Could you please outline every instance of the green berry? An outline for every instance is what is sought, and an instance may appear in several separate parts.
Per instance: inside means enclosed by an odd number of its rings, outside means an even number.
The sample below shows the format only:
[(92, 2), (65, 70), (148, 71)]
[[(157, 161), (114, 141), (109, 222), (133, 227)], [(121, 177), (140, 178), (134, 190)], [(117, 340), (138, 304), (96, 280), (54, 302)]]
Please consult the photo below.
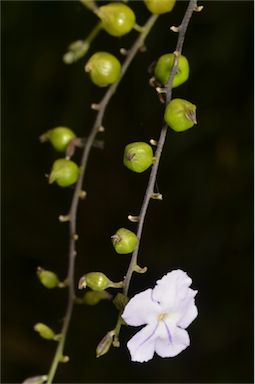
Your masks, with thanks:
[(114, 83), (119, 80), (121, 72), (121, 65), (119, 61), (116, 57), (109, 53), (105, 52), (97, 52), (91, 57), (85, 66), (85, 71), (88, 72), (93, 83), (100, 87), (104, 87)]
[(196, 123), (196, 106), (188, 101), (181, 99), (176, 98), (171, 101), (167, 106), (165, 112), (164, 118), (169, 127), (171, 127), (174, 131), (179, 132), (184, 131), (192, 127)]
[(34, 325), (34, 330), (39, 333), (39, 334), (42, 338), (50, 340), (54, 339), (55, 334), (53, 330), (46, 325), (42, 323), (38, 323)]
[(60, 152), (65, 152), (69, 144), (76, 136), (74, 132), (70, 129), (66, 127), (57, 127), (50, 130), (43, 134), (40, 138), (42, 142), (46, 141), (50, 141), (50, 142), (54, 148), (55, 149)]
[(124, 228), (120, 228), (112, 237), (113, 246), (114, 246), (116, 252), (120, 254), (128, 254), (133, 252), (138, 242), (137, 236), (133, 232), (129, 230)]
[(108, 292), (104, 291), (88, 291), (84, 294), (83, 301), (84, 303), (92, 306), (97, 304), (102, 300), (110, 299), (111, 295)]
[(110, 287), (112, 282), (107, 278), (107, 276), (100, 272), (90, 272), (82, 277), (79, 282), (79, 287), (80, 289), (88, 287), (95, 291), (102, 291), (107, 288)]
[(50, 184), (54, 182), (56, 182), (59, 186), (64, 187), (66, 187), (76, 183), (77, 180), (79, 175), (79, 168), (76, 163), (70, 160), (66, 159), (62, 158), (64, 159), (59, 159), (54, 162), (52, 168), (49, 178), (49, 182)]
[(126, 5), (122, 3), (113, 3), (105, 5), (99, 7), (96, 13), (102, 22), (102, 26), (110, 35), (119, 37), (124, 35), (130, 32), (134, 26), (136, 20), (135, 15), (131, 8)]
[[(160, 57), (157, 62), (155, 68), (154, 73), (156, 78), (164, 85), (166, 85), (170, 77), (170, 74), (174, 63), (175, 55), (172, 53), (168, 54), (165, 54)], [(180, 55), (178, 59), (177, 71), (174, 77), (172, 87), (174, 88), (180, 85), (186, 81), (188, 79), (189, 75), (189, 65), (188, 61), (185, 56)]]
[(151, 12), (155, 14), (161, 14), (169, 12), (172, 10), (175, 4), (176, 0), (144, 0), (146, 6), (149, 10)]
[(53, 272), (46, 270), (45, 270), (40, 267), (38, 267), (37, 270), (37, 275), (40, 281), (46, 288), (50, 289), (54, 288), (58, 286), (59, 282), (58, 276)]
[(153, 152), (151, 146), (146, 143), (142, 142), (133, 142), (135, 143), (128, 144), (125, 148), (123, 161), (125, 166), (131, 170), (138, 173), (142, 173), (143, 172), (151, 166), (153, 162)]

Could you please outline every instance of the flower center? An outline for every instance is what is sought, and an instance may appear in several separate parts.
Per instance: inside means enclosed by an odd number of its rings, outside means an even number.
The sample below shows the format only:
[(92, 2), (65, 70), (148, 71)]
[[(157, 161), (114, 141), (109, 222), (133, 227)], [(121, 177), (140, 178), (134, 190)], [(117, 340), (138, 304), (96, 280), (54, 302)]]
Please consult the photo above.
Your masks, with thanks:
[(158, 321), (162, 321), (166, 319), (168, 315), (167, 313), (161, 313), (160, 315), (159, 313), (158, 320)]

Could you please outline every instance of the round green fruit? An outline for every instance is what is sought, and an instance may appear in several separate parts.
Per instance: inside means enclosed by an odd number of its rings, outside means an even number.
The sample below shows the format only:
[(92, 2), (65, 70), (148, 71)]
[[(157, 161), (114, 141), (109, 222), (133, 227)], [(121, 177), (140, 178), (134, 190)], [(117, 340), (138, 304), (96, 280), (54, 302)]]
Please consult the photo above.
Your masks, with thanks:
[(55, 149), (60, 152), (64, 152), (69, 144), (76, 136), (74, 132), (70, 129), (69, 128), (60, 126), (52, 129), (48, 131), (44, 134), (41, 136), (41, 140), (44, 141), (50, 141), (50, 142), (54, 148)]
[(118, 36), (116, 37), (122, 36), (130, 32), (134, 26), (136, 20), (135, 15), (131, 8), (126, 5), (122, 3), (113, 3), (101, 6), (96, 12), (97, 16), (102, 20), (102, 26), (106, 32), (113, 36)]
[(161, 14), (169, 12), (172, 10), (175, 4), (176, 0), (144, 0), (146, 6), (149, 10), (152, 13), (157, 14)]
[[(174, 63), (175, 55), (172, 53), (168, 54), (165, 54), (160, 57), (157, 62), (155, 68), (154, 73), (156, 78), (164, 85), (166, 85), (170, 77), (170, 74)], [(174, 88), (180, 85), (186, 81), (188, 81), (187, 80), (189, 76), (189, 65), (188, 61), (186, 57), (181, 55), (178, 60), (177, 71), (175, 75), (173, 80), (172, 87)]]
[(151, 146), (146, 143), (142, 142), (136, 142), (128, 144), (125, 148), (123, 161), (125, 166), (131, 170), (138, 173), (142, 173), (143, 172), (151, 166), (153, 162), (153, 152)]
[(34, 330), (39, 333), (40, 336), (45, 339), (52, 340), (54, 338), (55, 334), (53, 330), (46, 325), (42, 323), (38, 323), (34, 325)]
[(166, 108), (164, 117), (167, 124), (170, 127), (175, 131), (178, 132), (186, 131), (187, 130), (197, 123), (196, 118), (196, 106), (188, 101), (181, 99), (176, 98), (169, 102)]
[(137, 238), (136, 234), (129, 230), (124, 228), (120, 228), (112, 237), (113, 246), (114, 246), (116, 252), (120, 254), (128, 254), (133, 252), (138, 242), (138, 238)]
[(38, 267), (37, 270), (37, 275), (40, 281), (46, 288), (51, 289), (57, 287), (59, 283), (59, 281), (58, 277), (54, 272), (46, 270), (40, 267)]
[(55, 182), (61, 187), (67, 187), (73, 184), (77, 181), (79, 174), (79, 168), (76, 163), (70, 160), (66, 159), (62, 158), (64, 159), (59, 159), (54, 162), (52, 168), (49, 178), (49, 182), (50, 184), (54, 182)]
[(80, 283), (82, 279), (84, 280), (83, 287), (87, 286), (93, 290), (96, 291), (102, 291), (107, 288), (111, 285), (111, 281), (108, 279), (106, 275), (100, 272), (91, 272), (87, 274), (80, 280)]
[(109, 53), (105, 52), (97, 52), (91, 57), (85, 66), (85, 71), (88, 72), (93, 83), (100, 87), (104, 87), (114, 83), (119, 80), (121, 72), (121, 65), (119, 61), (116, 57)]

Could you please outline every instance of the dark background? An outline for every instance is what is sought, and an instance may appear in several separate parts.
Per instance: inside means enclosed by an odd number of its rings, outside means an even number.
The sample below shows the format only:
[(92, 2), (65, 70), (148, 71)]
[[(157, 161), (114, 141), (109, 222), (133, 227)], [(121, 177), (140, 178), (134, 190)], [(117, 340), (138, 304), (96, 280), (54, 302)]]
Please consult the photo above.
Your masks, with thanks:
[[(76, 306), (65, 350), (70, 357), (70, 363), (60, 366), (56, 378), (58, 382), (253, 382), (253, 102), (253, 3), (249, 1), (206, 2), (202, 13), (193, 15), (184, 46), (184, 53), (189, 59), (191, 70), (189, 81), (174, 90), (174, 97), (183, 97), (197, 105), (199, 125), (179, 135), (169, 130), (156, 183), (165, 200), (150, 202), (139, 257), (140, 264), (149, 268), (147, 274), (133, 276), (131, 294), (153, 286), (156, 280), (173, 269), (181, 268), (193, 278), (193, 289), (198, 289), (197, 302), (199, 316), (189, 328), (191, 346), (175, 358), (164, 359), (156, 357), (146, 364), (131, 363), (126, 346), (127, 341), (135, 331), (133, 327), (122, 331), (122, 345), (119, 350), (113, 349), (101, 359), (95, 359), (95, 347), (106, 332), (114, 327), (117, 312), (110, 302), (104, 302), (95, 307)], [(20, 382), (27, 377), (47, 373), (54, 351), (55, 343), (43, 340), (33, 330), (33, 325), (40, 320), (59, 330), (65, 309), (66, 291), (47, 290), (38, 283), (35, 272), (38, 265), (55, 271), (64, 279), (67, 267), (68, 225), (58, 223), (57, 216), (67, 212), (72, 194), (72, 188), (64, 189), (48, 185), (45, 176), (57, 156), (48, 144), (40, 145), (38, 135), (57, 125), (69, 125), (80, 136), (89, 135), (95, 116), (89, 105), (100, 100), (105, 91), (92, 85), (82, 69), (90, 54), (99, 49), (110, 51), (122, 59), (119, 53), (121, 47), (129, 48), (137, 35), (135, 31), (120, 39), (101, 33), (85, 58), (72, 66), (63, 65), (62, 58), (68, 44), (87, 35), (97, 20), (78, 2), (9, 2), (5, 1), (1, 3), (2, 17), (2, 291), (2, 383)], [(164, 108), (148, 83), (148, 66), (162, 54), (173, 51), (176, 43), (176, 35), (168, 30), (171, 25), (178, 25), (185, 11), (186, 2), (178, 2), (172, 13), (160, 17), (147, 41), (147, 52), (139, 54), (133, 62), (108, 108), (105, 118), (105, 151), (94, 149), (91, 155), (85, 182), (88, 196), (79, 209), (79, 234), (76, 282), (83, 273), (95, 270), (102, 271), (117, 282), (127, 270), (129, 256), (115, 255), (109, 237), (121, 226), (135, 230), (135, 225), (128, 222), (127, 215), (139, 212), (149, 173), (134, 174), (122, 166), (123, 147), (129, 142), (157, 138), (161, 127)], [(142, 2), (133, 1), (131, 5), (137, 15), (138, 23), (143, 24), (149, 15)]]

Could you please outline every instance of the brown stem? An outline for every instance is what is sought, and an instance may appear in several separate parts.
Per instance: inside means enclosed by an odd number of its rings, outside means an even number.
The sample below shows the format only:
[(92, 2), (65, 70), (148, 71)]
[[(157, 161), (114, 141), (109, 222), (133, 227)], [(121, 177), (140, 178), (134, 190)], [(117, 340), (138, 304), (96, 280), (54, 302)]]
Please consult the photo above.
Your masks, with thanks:
[(111, 98), (115, 92), (119, 84), (136, 54), (143, 45), (146, 38), (158, 18), (158, 15), (152, 15), (145, 24), (142, 31), (129, 51), (123, 64), (120, 78), (118, 82), (109, 87), (104, 96), (98, 105), (96, 118), (94, 124), (85, 144), (80, 164), (80, 175), (75, 188), (69, 213), (69, 237), (70, 235), (69, 249), (68, 282), (68, 301), (62, 329), (61, 331), (62, 337), (57, 346), (55, 353), (48, 375), (47, 384), (51, 384), (55, 376), (57, 369), (62, 357), (66, 338), (72, 314), (75, 301), (75, 288), (74, 275), (76, 251), (75, 240), (77, 217), (77, 211), (84, 178), (89, 156), (96, 136), (98, 132), (101, 128), (106, 108)]

